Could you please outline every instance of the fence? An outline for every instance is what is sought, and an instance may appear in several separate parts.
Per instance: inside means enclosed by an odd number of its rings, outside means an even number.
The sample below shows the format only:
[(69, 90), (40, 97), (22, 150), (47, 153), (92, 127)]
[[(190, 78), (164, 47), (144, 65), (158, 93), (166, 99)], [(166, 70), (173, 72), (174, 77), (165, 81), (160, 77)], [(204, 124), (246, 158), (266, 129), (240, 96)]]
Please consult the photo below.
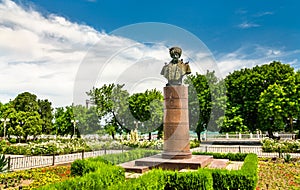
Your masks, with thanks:
[(52, 166), (53, 165), (70, 163), (76, 160), (77, 159), (81, 159), (99, 156), (107, 154), (121, 153), (122, 152), (126, 150), (107, 150), (106, 149), (102, 150), (89, 152), (86, 152), (82, 151), (82, 152), (63, 155), (59, 155), (41, 156), (34, 156), (14, 157), (7, 157), (8, 159), (8, 170), (10, 171), (26, 169), (38, 167)]
[[(225, 133), (227, 134), (207, 134), (203, 133), (205, 134), (201, 134), (200, 138), (204, 140), (215, 139), (260, 139), (258, 140), (262, 139), (267, 138), (269, 137), (265, 134), (255, 133), (257, 134), (248, 133), (250, 134), (240, 134), (242, 133), (231, 134)], [(280, 139), (294, 139), (296, 138), (296, 134), (273, 134), (276, 136), (280, 137)]]
[(283, 157), (281, 156), (285, 154), (289, 154), (293, 157), (300, 157), (300, 153), (288, 153), (270, 152), (263, 152), (261, 146), (233, 146), (235, 145), (229, 146), (218, 145), (220, 146), (213, 145), (209, 145), (211, 146), (203, 146), (196, 148), (195, 148), (191, 151), (196, 152), (206, 152), (225, 153), (254, 153), (258, 155), (258, 157)]

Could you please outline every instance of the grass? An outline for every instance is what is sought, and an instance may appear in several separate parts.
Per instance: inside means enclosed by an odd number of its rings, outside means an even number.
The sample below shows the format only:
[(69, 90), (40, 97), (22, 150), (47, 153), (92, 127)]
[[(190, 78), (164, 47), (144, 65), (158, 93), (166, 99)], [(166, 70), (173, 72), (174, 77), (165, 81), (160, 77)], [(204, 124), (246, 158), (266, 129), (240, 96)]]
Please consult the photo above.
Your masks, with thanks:
[(296, 190), (300, 189), (300, 159), (293, 159), (293, 160), (289, 162), (285, 162), (284, 159), (278, 159), (280, 158), (275, 159), (267, 158), (262, 158), (259, 162), (259, 178), (256, 190), (263, 190), (270, 189), (268, 190), (285, 189), (295, 189)]

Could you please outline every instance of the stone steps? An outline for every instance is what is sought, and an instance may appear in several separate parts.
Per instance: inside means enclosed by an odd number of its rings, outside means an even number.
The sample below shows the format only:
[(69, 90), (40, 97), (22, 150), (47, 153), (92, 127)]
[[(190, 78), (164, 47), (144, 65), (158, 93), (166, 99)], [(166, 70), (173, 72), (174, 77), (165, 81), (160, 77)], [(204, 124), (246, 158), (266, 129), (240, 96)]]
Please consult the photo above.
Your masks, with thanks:
[(190, 169), (194, 169), (203, 168), (210, 164), (213, 160), (213, 156), (201, 155), (192, 155), (192, 157), (188, 159), (163, 159), (161, 154), (157, 155), (139, 159), (121, 164), (119, 165), (124, 168), (126, 172), (144, 173), (153, 168), (158, 168), (174, 170)]
[(208, 166), (208, 168), (215, 169), (222, 169), (226, 168), (229, 161), (228, 159), (213, 159), (212, 161)]

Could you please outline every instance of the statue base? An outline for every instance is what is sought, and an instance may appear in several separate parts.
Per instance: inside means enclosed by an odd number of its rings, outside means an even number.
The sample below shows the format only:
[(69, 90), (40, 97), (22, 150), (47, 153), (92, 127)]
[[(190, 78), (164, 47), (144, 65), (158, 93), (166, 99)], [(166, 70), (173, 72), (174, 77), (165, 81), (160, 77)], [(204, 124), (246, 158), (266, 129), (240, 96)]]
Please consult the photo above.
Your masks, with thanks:
[(187, 159), (192, 157), (192, 153), (190, 152), (189, 135), (189, 128), (188, 105), (188, 88), (184, 86), (180, 85), (181, 86), (170, 86), (164, 87), (164, 103), (165, 101), (164, 108), (164, 150), (162, 154), (162, 158), (171, 159)]

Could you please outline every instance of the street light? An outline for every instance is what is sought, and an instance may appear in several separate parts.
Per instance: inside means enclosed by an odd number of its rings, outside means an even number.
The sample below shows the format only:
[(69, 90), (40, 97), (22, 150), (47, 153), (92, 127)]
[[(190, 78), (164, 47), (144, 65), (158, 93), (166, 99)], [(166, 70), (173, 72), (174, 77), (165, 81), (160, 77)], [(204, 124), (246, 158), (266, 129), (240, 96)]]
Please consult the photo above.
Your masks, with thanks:
[(8, 118), (3, 119), (5, 118), (1, 118), (1, 122), (4, 122), (3, 126), (4, 124), (4, 135), (3, 136), (5, 141), (6, 135), (6, 122), (9, 122), (11, 120)]
[(137, 130), (138, 128), (138, 124), (142, 123), (139, 121), (134, 121), (134, 125), (135, 123), (136, 125), (135, 129)]
[(71, 120), (71, 121), (73, 124), (74, 129), (73, 136), (75, 136), (76, 123), (78, 123), (78, 120)]

